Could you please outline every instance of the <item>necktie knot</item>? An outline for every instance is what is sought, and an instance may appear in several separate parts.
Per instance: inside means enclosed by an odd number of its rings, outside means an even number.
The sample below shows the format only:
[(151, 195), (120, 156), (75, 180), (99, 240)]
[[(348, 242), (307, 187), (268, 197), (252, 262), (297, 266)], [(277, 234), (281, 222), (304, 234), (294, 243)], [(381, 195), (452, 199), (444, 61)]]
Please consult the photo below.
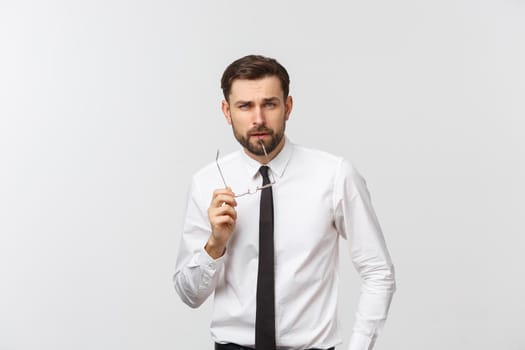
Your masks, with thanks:
[(263, 184), (266, 184), (270, 182), (270, 180), (268, 174), (269, 167), (267, 166), (261, 166), (259, 170), (259, 171), (263, 178)]

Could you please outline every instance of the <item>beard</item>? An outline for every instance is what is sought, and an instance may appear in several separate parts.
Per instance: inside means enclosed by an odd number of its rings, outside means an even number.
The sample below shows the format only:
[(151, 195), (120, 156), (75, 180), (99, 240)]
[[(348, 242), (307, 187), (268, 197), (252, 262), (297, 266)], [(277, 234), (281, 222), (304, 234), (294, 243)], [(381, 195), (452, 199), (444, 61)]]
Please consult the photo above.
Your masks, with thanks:
[[(234, 124), (232, 122), (232, 127), (234, 135), (238, 142), (246, 149), (251, 153), (258, 156), (263, 156), (265, 155), (261, 142), (263, 143), (267, 153), (271, 153), (280, 143), (284, 136), (285, 126), (285, 122), (283, 122), (282, 128), (276, 132), (272, 129), (267, 128), (263, 125), (258, 126), (251, 129), (244, 135), (243, 135), (237, 131)], [(250, 138), (253, 134), (257, 134), (260, 133), (264, 133), (270, 136), (269, 140), (258, 139), (251, 143)]]

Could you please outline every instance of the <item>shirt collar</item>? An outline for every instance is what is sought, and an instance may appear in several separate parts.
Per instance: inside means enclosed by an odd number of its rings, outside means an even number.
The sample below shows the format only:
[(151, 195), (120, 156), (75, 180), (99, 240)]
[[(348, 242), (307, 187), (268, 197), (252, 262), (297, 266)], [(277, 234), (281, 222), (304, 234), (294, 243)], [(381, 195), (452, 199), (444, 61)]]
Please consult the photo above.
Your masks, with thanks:
[[(293, 145), (289, 139), (286, 136), (284, 145), (282, 149), (267, 165), (271, 169), (272, 174), (280, 178), (282, 177), (293, 152)], [(248, 156), (244, 150), (241, 150), (246, 168), (250, 176), (253, 178), (257, 175), (262, 164)]]

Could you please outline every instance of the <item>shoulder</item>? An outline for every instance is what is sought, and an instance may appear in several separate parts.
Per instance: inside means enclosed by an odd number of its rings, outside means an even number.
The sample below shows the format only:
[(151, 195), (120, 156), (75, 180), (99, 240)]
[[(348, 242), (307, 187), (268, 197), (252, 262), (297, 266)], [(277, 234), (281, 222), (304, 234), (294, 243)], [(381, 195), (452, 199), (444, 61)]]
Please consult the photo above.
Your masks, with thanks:
[(342, 156), (327, 152), (326, 151), (294, 144), (294, 151), (293, 156), (294, 160), (306, 167), (306, 166), (316, 172), (325, 171), (333, 175), (337, 181), (345, 181), (345, 179), (361, 182), (363, 178), (356, 168), (351, 160), (346, 159)]
[(311, 162), (325, 163), (330, 164), (340, 164), (344, 159), (341, 157), (325, 151), (308, 147), (301, 145), (294, 144), (294, 149), (293, 154), (294, 158), (298, 158), (302, 160), (307, 160)]
[(342, 171), (347, 172), (354, 169), (352, 163), (341, 156), (322, 150), (294, 144), (293, 158), (305, 166), (309, 166), (313, 170), (317, 168), (320, 170), (325, 169), (335, 174), (336, 174)]

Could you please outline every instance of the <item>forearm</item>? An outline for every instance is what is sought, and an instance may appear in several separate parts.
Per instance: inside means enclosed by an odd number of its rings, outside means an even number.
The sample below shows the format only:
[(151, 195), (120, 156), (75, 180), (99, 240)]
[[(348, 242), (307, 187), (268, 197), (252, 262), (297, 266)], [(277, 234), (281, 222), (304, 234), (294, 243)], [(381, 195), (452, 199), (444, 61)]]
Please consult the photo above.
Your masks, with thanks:
[[(376, 339), (381, 331), (387, 318), (390, 305), (396, 288), (394, 267), (393, 266), (385, 245), (379, 244), (384, 248), (377, 250), (375, 254), (372, 254), (368, 251), (354, 250), (355, 255), (353, 257), (355, 267), (361, 277), (362, 283), (361, 292), (355, 316), (355, 321), (351, 340), (349, 350), (372, 350)], [(378, 254), (381, 250), (384, 254)]]
[[(225, 247), (226, 241), (213, 239), (211, 217), (215, 217), (216, 215), (207, 216), (204, 201), (197, 186), (195, 181), (192, 181), (192, 187), (190, 191), (183, 230), (181, 238), (173, 282), (176, 290), (183, 302), (194, 308), (199, 306), (213, 293), (222, 273)], [(236, 204), (230, 190), (221, 190), (222, 197), (215, 199), (218, 194), (214, 194), (215, 203), (214, 208), (218, 215), (222, 214), (227, 211), (234, 216), (232, 205)], [(229, 204), (220, 209), (220, 203)]]
[(192, 256), (189, 262), (177, 268), (173, 278), (174, 286), (182, 301), (193, 308), (199, 307), (213, 292), (218, 282), (223, 266), (222, 258), (214, 259), (208, 255), (204, 249)]
[(372, 350), (375, 342), (382, 329), (387, 318), (390, 305), (395, 288), (394, 279), (390, 281), (386, 281), (380, 290), (371, 290), (365, 284), (362, 289), (357, 308), (349, 350)]
[(336, 198), (336, 224), (343, 237), (348, 238), (351, 257), (355, 268), (361, 278), (362, 287), (357, 309), (355, 322), (349, 350), (371, 350), (378, 335), (384, 325), (395, 288), (395, 277), (394, 268), (378, 221), (372, 206), (370, 195), (363, 177), (348, 163), (342, 163), (342, 176), (335, 193), (341, 193)]

